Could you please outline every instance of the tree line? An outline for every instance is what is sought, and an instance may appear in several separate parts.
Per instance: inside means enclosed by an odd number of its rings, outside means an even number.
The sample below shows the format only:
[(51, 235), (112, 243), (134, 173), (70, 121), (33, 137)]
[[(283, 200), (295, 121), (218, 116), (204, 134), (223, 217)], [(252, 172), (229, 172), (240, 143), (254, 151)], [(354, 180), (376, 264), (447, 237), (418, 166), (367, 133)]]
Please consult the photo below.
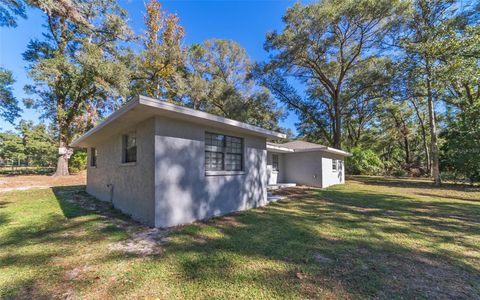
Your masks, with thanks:
[[(145, 5), (145, 33), (135, 35), (125, 21), (126, 13), (115, 0), (62, 1), (30, 0), (25, 1), (8, 1), (1, 4), (0, 25), (15, 26), (18, 18), (24, 18), (26, 5), (36, 7), (45, 12), (45, 31), (43, 40), (32, 40), (23, 55), (33, 84), (24, 87), (31, 97), (23, 100), (26, 106), (41, 109), (44, 118), (51, 120), (58, 148), (67, 148), (70, 142), (136, 94), (145, 95), (271, 129), (280, 130), (279, 122), (289, 111), (298, 114), (297, 132), (300, 138), (353, 152), (353, 156), (347, 164), (350, 173), (432, 176), (439, 185), (443, 176), (474, 181), (480, 180), (480, 128), (478, 117), (480, 110), (480, 83), (479, 60), (480, 54), (479, 3), (450, 0), (373, 1), (369, 0), (323, 0), (306, 5), (298, 3), (287, 10), (282, 18), (284, 25), (281, 30), (267, 33), (264, 47), (269, 55), (265, 62), (253, 62), (239, 43), (229, 40), (211, 39), (199, 44), (185, 45), (185, 32), (177, 15), (166, 12), (158, 0), (150, 0)], [(8, 70), (0, 69), (1, 100), (0, 115), (12, 123), (21, 113), (11, 89), (14, 77)], [(58, 155), (56, 175), (68, 175), (68, 154)]]

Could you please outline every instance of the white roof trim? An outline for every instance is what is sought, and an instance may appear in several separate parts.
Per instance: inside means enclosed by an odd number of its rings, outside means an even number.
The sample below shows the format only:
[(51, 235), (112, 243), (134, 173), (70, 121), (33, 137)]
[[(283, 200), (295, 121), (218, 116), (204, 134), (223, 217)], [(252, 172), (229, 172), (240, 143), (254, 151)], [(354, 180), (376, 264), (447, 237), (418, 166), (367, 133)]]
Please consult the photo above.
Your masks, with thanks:
[(295, 152), (295, 150), (293, 149), (288, 148), (275, 145), (268, 143), (267, 144), (267, 150), (272, 150), (282, 152)]
[(128, 102), (112, 114), (99, 124), (71, 143), (71, 147), (76, 147), (90, 136), (121, 116), (138, 106), (145, 106), (150, 108), (157, 109), (163, 112), (171, 112), (173, 117), (178, 114), (196, 119), (205, 120), (220, 124), (223, 124), (239, 128), (250, 132), (254, 134), (264, 136), (270, 138), (286, 138), (285, 134), (266, 129), (230, 119), (208, 113), (169, 103), (145, 96), (137, 96), (137, 97)]
[(282, 152), (293, 152), (297, 153), (306, 152), (314, 152), (319, 151), (323, 152), (332, 153), (344, 156), (352, 156), (352, 154), (348, 152), (334, 148), (329, 147), (320, 145), (318, 147), (302, 149), (293, 149), (285, 147), (283, 147), (279, 144), (267, 143), (267, 150)]

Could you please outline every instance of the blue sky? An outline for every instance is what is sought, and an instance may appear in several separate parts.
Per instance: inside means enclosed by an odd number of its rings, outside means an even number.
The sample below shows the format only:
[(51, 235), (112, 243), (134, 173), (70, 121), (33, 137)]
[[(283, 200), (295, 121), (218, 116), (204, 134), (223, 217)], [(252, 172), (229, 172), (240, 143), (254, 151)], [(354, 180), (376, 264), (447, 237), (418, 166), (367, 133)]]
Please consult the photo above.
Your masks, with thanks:
[[(268, 55), (263, 49), (263, 45), (266, 33), (275, 29), (281, 30), (283, 25), (281, 19), (286, 9), (294, 4), (294, 0), (236, 1), (219, 1), (172, 0), (160, 2), (169, 13), (177, 13), (180, 18), (180, 22), (186, 29), (186, 44), (200, 43), (206, 39), (215, 38), (232, 39), (241, 44), (247, 51), (252, 60), (258, 61), (265, 60)], [(26, 97), (22, 87), (29, 82), (25, 68), (25, 63), (22, 59), (22, 54), (25, 50), (29, 40), (36, 38), (41, 39), (42, 35), (44, 20), (42, 13), (35, 9), (29, 9), (27, 20), (19, 20), (19, 26), (15, 28), (0, 28), (0, 65), (12, 71), (17, 82), (14, 86), (14, 95), (20, 100)], [(143, 32), (144, 1), (138, 0), (122, 0), (121, 4), (129, 13), (129, 24), (137, 34)], [(40, 113), (34, 110), (24, 108), (22, 118), (39, 122)], [(283, 127), (290, 128), (295, 131), (294, 124), (299, 119), (291, 112), (288, 117), (280, 123)], [(6, 130), (14, 129), (12, 125), (0, 119), (0, 130)]]

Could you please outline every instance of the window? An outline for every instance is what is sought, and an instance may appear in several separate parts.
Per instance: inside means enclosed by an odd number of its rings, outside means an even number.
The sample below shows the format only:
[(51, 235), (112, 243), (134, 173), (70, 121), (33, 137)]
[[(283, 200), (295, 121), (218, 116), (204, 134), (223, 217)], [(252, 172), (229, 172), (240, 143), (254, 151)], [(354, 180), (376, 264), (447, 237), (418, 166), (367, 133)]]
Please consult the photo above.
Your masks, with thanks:
[(206, 132), (205, 137), (205, 171), (243, 171), (243, 139), (236, 137), (228, 136), (220, 134)]
[(332, 170), (333, 172), (337, 172), (337, 161), (336, 159), (332, 159)]
[(91, 148), (90, 151), (90, 166), (92, 167), (96, 167), (97, 165), (97, 152), (96, 148)]
[(125, 163), (136, 162), (137, 147), (136, 146), (136, 139), (135, 134), (130, 134), (126, 135), (123, 135), (123, 153), (122, 162)]
[(278, 171), (279, 169), (279, 158), (278, 154), (272, 154), (272, 168), (274, 171)]

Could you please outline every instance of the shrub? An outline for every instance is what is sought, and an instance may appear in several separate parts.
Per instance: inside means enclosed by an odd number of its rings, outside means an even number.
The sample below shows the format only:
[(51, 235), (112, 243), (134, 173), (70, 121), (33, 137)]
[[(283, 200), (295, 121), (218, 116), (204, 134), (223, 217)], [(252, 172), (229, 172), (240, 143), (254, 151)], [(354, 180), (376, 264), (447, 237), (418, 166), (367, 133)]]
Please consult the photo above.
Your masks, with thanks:
[(383, 173), (384, 165), (378, 155), (373, 151), (369, 149), (362, 149), (357, 147), (352, 150), (352, 156), (347, 159), (347, 170), (349, 174), (356, 175), (380, 175)]
[(81, 171), (86, 169), (87, 161), (87, 152), (84, 150), (75, 150), (72, 156), (70, 157), (69, 162), (69, 172), (72, 173), (77, 173)]

